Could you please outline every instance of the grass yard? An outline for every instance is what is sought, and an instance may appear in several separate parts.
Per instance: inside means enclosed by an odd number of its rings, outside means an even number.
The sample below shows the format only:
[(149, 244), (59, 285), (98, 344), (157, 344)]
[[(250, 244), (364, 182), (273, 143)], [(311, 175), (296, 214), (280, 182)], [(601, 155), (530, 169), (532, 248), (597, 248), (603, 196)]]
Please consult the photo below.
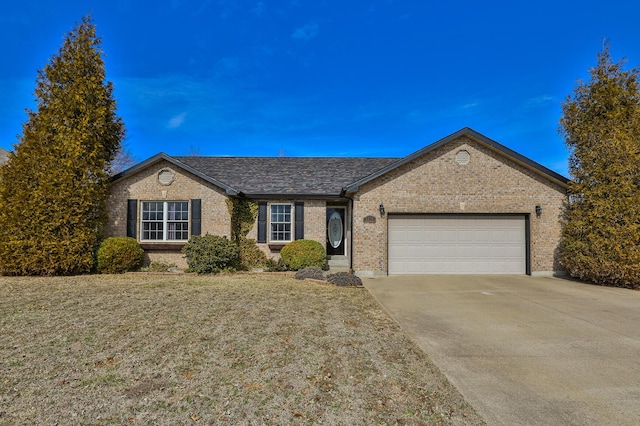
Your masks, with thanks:
[(483, 424), (480, 418), (432, 363), (375, 302), (365, 289), (342, 288), (270, 274), (217, 276), (130, 274), (47, 278), (0, 277), (0, 425), (139, 425), (228, 424), (277, 425), (300, 424), (361, 425)]

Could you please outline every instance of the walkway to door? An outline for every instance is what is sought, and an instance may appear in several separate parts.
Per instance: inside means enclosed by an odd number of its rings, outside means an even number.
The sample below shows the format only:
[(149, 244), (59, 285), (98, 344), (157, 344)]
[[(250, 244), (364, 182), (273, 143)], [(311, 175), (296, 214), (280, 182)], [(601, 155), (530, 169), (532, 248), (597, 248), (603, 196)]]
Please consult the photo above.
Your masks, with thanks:
[(640, 292), (629, 290), (594, 286), (561, 279), (523, 276), (396, 276), (363, 280), (365, 286), (400, 325), (432, 359), (484, 419), (491, 425), (636, 425), (640, 422)]

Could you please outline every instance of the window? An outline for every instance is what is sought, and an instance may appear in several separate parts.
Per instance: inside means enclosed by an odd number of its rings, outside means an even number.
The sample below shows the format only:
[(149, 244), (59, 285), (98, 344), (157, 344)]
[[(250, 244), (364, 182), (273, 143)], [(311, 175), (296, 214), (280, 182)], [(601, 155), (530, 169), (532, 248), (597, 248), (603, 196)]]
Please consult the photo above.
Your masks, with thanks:
[(270, 221), (270, 241), (292, 241), (292, 220), (291, 222), (292, 217), (291, 212), (292, 208), (291, 204), (270, 204), (270, 210), (271, 214)]
[(189, 203), (181, 201), (170, 201), (160, 202), (155, 201), (151, 202), (142, 202), (141, 240), (154, 241), (183, 241), (189, 239)]

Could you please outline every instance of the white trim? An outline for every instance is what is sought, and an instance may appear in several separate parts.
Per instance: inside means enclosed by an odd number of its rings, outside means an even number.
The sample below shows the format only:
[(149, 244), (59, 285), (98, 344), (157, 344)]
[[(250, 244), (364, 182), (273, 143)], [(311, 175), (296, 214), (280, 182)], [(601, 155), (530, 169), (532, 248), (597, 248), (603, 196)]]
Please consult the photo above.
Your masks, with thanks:
[[(344, 255), (337, 255), (340, 256), (346, 256), (350, 261), (350, 250), (351, 252), (350, 244), (352, 228), (349, 206), (342, 204), (325, 204), (325, 216), (326, 214), (326, 209), (344, 209), (343, 229), (343, 233)], [(327, 238), (327, 234), (326, 223), (325, 226), (325, 238)]]
[[(141, 242), (184, 242), (188, 241), (191, 235), (191, 211), (192, 207), (190, 201), (184, 200), (139, 200), (140, 219), (139, 223), (140, 227), (140, 232), (139, 237)], [(187, 224), (187, 239), (169, 239), (167, 238), (169, 230), (167, 225), (169, 221), (168, 218), (168, 203), (187, 203), (187, 209), (188, 218), (186, 222)], [(162, 232), (162, 239), (144, 239), (144, 209), (143, 207), (144, 203), (162, 203), (163, 211), (162, 209), (163, 218), (162, 222), (163, 227)], [(171, 222), (184, 223), (186, 221), (181, 220), (179, 221), (173, 221)], [(159, 223), (161, 222), (156, 220), (155, 222)], [(153, 221), (147, 220), (148, 223)]]
[[(267, 221), (267, 241), (270, 243), (288, 243), (294, 241), (295, 237), (295, 207), (294, 203), (284, 202), (275, 202), (273, 203), (268, 203), (267, 206), (268, 207), (267, 212), (268, 216)], [(290, 207), (289, 216), (289, 223), (290, 228), (289, 230), (290, 240), (282, 240), (272, 239), (272, 226), (271, 228), (272, 220), (272, 209), (271, 211), (272, 206), (276, 206), (279, 205), (284, 205)], [(275, 222), (285, 224), (288, 222)]]

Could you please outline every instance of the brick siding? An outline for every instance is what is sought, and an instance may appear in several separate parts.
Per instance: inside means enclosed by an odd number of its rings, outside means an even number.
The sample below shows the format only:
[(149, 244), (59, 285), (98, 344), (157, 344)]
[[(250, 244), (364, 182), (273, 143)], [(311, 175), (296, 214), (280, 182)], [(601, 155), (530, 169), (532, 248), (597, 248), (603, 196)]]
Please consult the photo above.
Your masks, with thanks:
[[(304, 201), (304, 239), (314, 240), (320, 242), (324, 248), (326, 241), (326, 202), (323, 200), (294, 200), (281, 199), (277, 200), (265, 200), (269, 204), (288, 203), (292, 204), (292, 233), (294, 228), (293, 218), (295, 218), (295, 201)], [(279, 259), (279, 250), (270, 248), (268, 242), (256, 244), (269, 258)], [(254, 226), (247, 236), (248, 238), (257, 239), (257, 218)], [(267, 241), (269, 241), (269, 233), (267, 230)], [(269, 207), (266, 215), (270, 214)], [(294, 234), (293, 238), (296, 238)]]
[[(387, 274), (387, 217), (380, 218), (379, 205), (384, 204), (387, 213), (530, 213), (531, 261), (531, 273), (551, 273), (562, 269), (558, 262), (558, 248), (563, 210), (566, 200), (566, 192), (564, 188), (506, 157), (467, 137), (462, 137), (442, 146), (407, 164), (363, 185), (355, 196), (353, 232), (354, 236), (353, 261), (354, 270), (363, 275)], [(455, 162), (456, 153), (463, 149), (469, 151), (470, 161), (465, 166)], [(376, 223), (364, 223), (364, 218), (370, 215), (377, 217)], [(543, 211), (539, 219), (535, 213), (535, 205), (542, 205)]]
[[(528, 214), (530, 218), (531, 273), (549, 273), (562, 270), (557, 260), (563, 211), (566, 201), (566, 191), (562, 186), (464, 135), (362, 186), (354, 196), (352, 232), (354, 247), (349, 247), (351, 234), (347, 234), (348, 245), (347, 250), (352, 253), (353, 270), (363, 275), (387, 274), (387, 216), (380, 217), (379, 204), (384, 204), (387, 213), (509, 213)], [(114, 183), (109, 202), (109, 221), (106, 230), (108, 236), (126, 236), (127, 199), (154, 201), (172, 200), (181, 201), (202, 199), (202, 233), (230, 236), (230, 216), (226, 202), (226, 194), (217, 187), (163, 160)], [(326, 200), (304, 200), (305, 239), (318, 240), (324, 247), (326, 243)], [(147, 250), (147, 261), (160, 260), (187, 267), (180, 251)], [(175, 179), (169, 186), (158, 182), (158, 172), (169, 168), (175, 175)], [(470, 153), (469, 164), (462, 165), (455, 162), (456, 153), (464, 149)], [(270, 249), (268, 244), (257, 244), (269, 257), (277, 258), (280, 251)], [(271, 203), (294, 203), (297, 199), (267, 200)], [(247, 237), (257, 239), (257, 221)], [(542, 215), (537, 217), (535, 211), (536, 204), (542, 206)], [(366, 216), (375, 216), (375, 223), (363, 222)], [(347, 208), (347, 224), (351, 212)], [(138, 211), (138, 237), (140, 216)]]
[[(127, 221), (127, 199), (134, 199), (141, 201), (189, 201), (193, 199), (202, 199), (202, 221), (201, 230), (202, 236), (206, 233), (230, 237), (230, 216), (226, 202), (226, 194), (217, 187), (163, 160), (133, 175), (118, 181), (113, 184), (109, 201), (109, 220), (106, 229), (107, 236), (125, 236)], [(173, 263), (182, 268), (186, 268), (186, 262), (179, 250), (146, 250), (147, 262), (154, 261), (162, 261)], [(171, 170), (176, 177), (170, 185), (163, 185), (158, 180), (159, 172), (166, 169)], [(140, 211), (138, 211), (137, 236), (139, 241), (140, 231)], [(154, 245), (146, 242), (145, 245)]]

